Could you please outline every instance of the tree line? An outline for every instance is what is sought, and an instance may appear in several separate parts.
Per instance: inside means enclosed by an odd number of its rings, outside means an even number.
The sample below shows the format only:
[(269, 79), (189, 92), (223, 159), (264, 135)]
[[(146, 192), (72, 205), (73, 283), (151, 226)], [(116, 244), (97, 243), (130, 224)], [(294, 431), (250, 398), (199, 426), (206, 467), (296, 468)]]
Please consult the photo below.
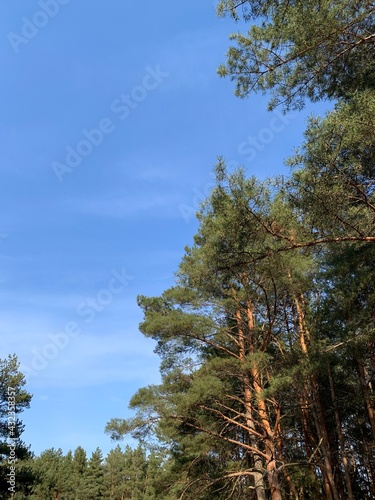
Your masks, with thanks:
[(28, 499), (41, 500), (91, 500), (104, 499), (123, 500), (127, 499), (142, 500), (163, 499), (163, 492), (166, 488), (165, 470), (167, 469), (165, 452), (161, 449), (149, 450), (139, 444), (135, 449), (127, 445), (123, 450), (118, 445), (104, 457), (99, 447), (88, 457), (85, 450), (80, 446), (64, 455), (62, 450), (52, 448), (44, 451), (36, 457), (22, 439), (24, 427), (19, 415), (29, 407), (32, 396), (25, 388), (26, 380), (20, 370), (20, 366), (16, 355), (10, 355), (5, 359), (0, 359), (0, 499), (24, 500)]

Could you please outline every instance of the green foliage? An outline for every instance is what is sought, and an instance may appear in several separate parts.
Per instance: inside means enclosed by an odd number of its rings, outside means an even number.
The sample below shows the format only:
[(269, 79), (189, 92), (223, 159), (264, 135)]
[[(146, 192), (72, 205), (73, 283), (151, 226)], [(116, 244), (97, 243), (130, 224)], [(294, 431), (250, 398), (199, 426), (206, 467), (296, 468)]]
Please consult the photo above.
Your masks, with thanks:
[(103, 486), (104, 469), (103, 464), (103, 458), (101, 450), (98, 447), (92, 454), (87, 467), (84, 472), (80, 495), (83, 500), (95, 500), (103, 498), (104, 489)]
[(339, 1), (325, 0), (318, 2), (311, 0), (294, 2), (270, 0), (262, 2), (255, 0), (244, 1), (221, 0), (217, 8), (220, 15), (230, 15), (236, 19), (242, 18), (247, 22), (253, 22), (246, 34), (236, 33), (230, 37), (236, 43), (228, 51), (226, 65), (220, 66), (219, 73), (236, 81), (236, 94), (243, 98), (251, 93), (271, 91), (273, 97), (269, 105), (271, 109), (281, 103), (285, 109), (302, 107), (306, 97), (314, 101), (326, 98), (338, 98), (347, 97), (357, 90), (375, 89), (374, 27), (375, 23), (373, 2), (369, 0), (358, 2), (354, 0), (343, 0)]
[[(346, 492), (350, 486), (366, 497), (372, 486), (365, 478), (365, 469), (374, 465), (365, 449), (372, 441), (370, 419), (361, 417), (365, 393), (368, 409), (375, 402), (366, 385), (372, 383), (374, 351), (373, 224), (373, 185), (370, 156), (373, 138), (365, 120), (360, 119), (359, 109), (369, 97), (363, 95), (339, 106), (323, 120), (311, 123), (304, 147), (291, 178), (281, 186), (272, 180), (262, 182), (246, 178), (242, 170), (228, 175), (222, 160), (218, 164), (216, 186), (199, 214), (200, 226), (192, 247), (187, 247), (177, 275), (177, 284), (158, 297), (139, 297), (138, 302), (145, 314), (140, 330), (157, 342), (156, 352), (161, 356), (162, 384), (138, 390), (129, 405), (137, 414), (129, 420), (114, 419), (106, 429), (117, 439), (129, 433), (144, 442), (154, 439), (170, 452), (169, 483), (164, 483), (165, 493), (173, 498), (240, 498), (250, 492), (253, 498), (265, 498), (267, 494), (289, 495), (296, 492), (304, 498), (321, 498), (324, 487), (321, 477), (330, 478), (332, 491)], [(353, 460), (361, 464), (361, 476), (345, 482), (341, 454), (345, 453), (345, 439)], [(329, 476), (327, 463), (338, 470), (336, 478)], [(269, 463), (275, 459), (274, 478)], [(328, 373), (333, 373), (333, 388), (329, 381)], [(358, 379), (358, 365), (365, 375)], [(368, 101), (368, 117), (370, 121), (372, 109)], [(364, 312), (353, 315), (353, 308)], [(347, 403), (344, 393), (352, 395)]]
[[(281, 103), (285, 110), (302, 107), (305, 99), (337, 99), (335, 108), (323, 118), (310, 118), (302, 147), (288, 162), (293, 171), (285, 183), (274, 177), (263, 181), (247, 177), (242, 169), (228, 174), (223, 158), (216, 167), (216, 185), (198, 214), (199, 228), (178, 269), (176, 284), (158, 297), (137, 297), (144, 316), (139, 330), (157, 343), (155, 351), (161, 358), (161, 383), (139, 389), (130, 402), (134, 417), (111, 419), (105, 430), (116, 441), (129, 434), (141, 443), (136, 449), (115, 447), (105, 460), (98, 448), (88, 462), (82, 447), (64, 457), (61, 450), (50, 449), (26, 464), (37, 478), (31, 499), (94, 500), (101, 498), (147, 500), (247, 498), (251, 500), (375, 498), (375, 289), (375, 120), (374, 2), (367, 0), (320, 1), (220, 0), (217, 12), (251, 24), (247, 34), (232, 35), (236, 45), (229, 50), (227, 63), (219, 71), (236, 81), (238, 95), (245, 98), (251, 91), (272, 92), (270, 109)], [(5, 384), (12, 380), (17, 394), (17, 412), (28, 406), (30, 399), (14, 356), (0, 363), (1, 427), (5, 438)], [(17, 422), (18, 438), (23, 426)]]
[(312, 233), (321, 238), (331, 237), (364, 240), (374, 236), (375, 196), (374, 186), (375, 170), (375, 152), (374, 123), (375, 101), (373, 91), (355, 95), (349, 102), (342, 102), (323, 119), (311, 119), (306, 132), (306, 141), (299, 154), (289, 160), (294, 169), (293, 177), (289, 185), (289, 194), (291, 202), (303, 212), (304, 221)]
[(82, 497), (81, 493), (85, 486), (85, 480), (87, 472), (88, 463), (86, 453), (84, 449), (79, 445), (75, 450), (73, 455), (71, 467), (72, 470), (70, 478), (72, 484), (73, 496), (74, 500), (80, 500)]
[(50, 499), (59, 498), (59, 496), (65, 496), (72, 495), (71, 474), (71, 467), (72, 459), (71, 455), (64, 457), (63, 453), (61, 449), (56, 450), (52, 448), (43, 452), (40, 456), (34, 459), (32, 465), (36, 478), (36, 484), (33, 488), (33, 493), (32, 498), (39, 499)]
[[(155, 451), (147, 456), (145, 449), (140, 446), (134, 449), (127, 446), (124, 451), (118, 446), (110, 451), (104, 461), (101, 452), (98, 448), (92, 453), (91, 459), (87, 460), (86, 453), (82, 447), (78, 447), (73, 455), (70, 451), (64, 456), (61, 450), (47, 450), (38, 457), (31, 460), (29, 465), (37, 476), (37, 482), (33, 488), (32, 495), (27, 497), (37, 500), (59, 499), (64, 500), (97, 500), (101, 498), (117, 500), (131, 499), (136, 500), (161, 500), (165, 498), (161, 492), (164, 485), (166, 475), (164, 455)], [(21, 496), (16, 498), (25, 498)]]
[(29, 449), (21, 439), (24, 428), (22, 421), (17, 417), (26, 409), (30, 407), (30, 402), (32, 397), (24, 388), (26, 381), (24, 376), (19, 370), (19, 363), (16, 355), (10, 355), (6, 358), (0, 360), (0, 498), (8, 498), (10, 493), (8, 490), (10, 483), (8, 483), (10, 467), (14, 466), (16, 470), (17, 484), (16, 490), (21, 494), (27, 494), (31, 486), (33, 479), (31, 472), (27, 465), (27, 461), (32, 455)]
[(119, 500), (123, 499), (127, 490), (125, 464), (125, 457), (119, 445), (115, 449), (111, 450), (107, 457), (104, 476), (104, 482), (105, 488), (108, 493), (108, 498)]

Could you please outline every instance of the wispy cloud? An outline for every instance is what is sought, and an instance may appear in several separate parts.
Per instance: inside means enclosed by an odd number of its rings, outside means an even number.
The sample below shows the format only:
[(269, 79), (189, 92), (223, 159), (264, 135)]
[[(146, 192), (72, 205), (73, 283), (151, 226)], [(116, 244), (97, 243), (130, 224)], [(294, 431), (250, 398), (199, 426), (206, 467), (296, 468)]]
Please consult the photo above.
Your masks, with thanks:
[(116, 334), (104, 334), (97, 336), (83, 334), (76, 338), (67, 349), (43, 371), (29, 382), (35, 387), (53, 387), (68, 388), (91, 387), (110, 383), (121, 382), (126, 383), (132, 380), (148, 381), (152, 376), (157, 377), (159, 361), (153, 352), (154, 343), (145, 339), (138, 333), (133, 334), (122, 330)]
[(66, 209), (74, 212), (88, 215), (123, 219), (138, 216), (147, 216), (178, 217), (175, 208), (181, 198), (178, 194), (148, 193), (134, 194), (121, 196), (117, 194), (113, 195), (108, 195), (95, 198), (77, 199), (70, 199), (68, 204), (66, 204)]

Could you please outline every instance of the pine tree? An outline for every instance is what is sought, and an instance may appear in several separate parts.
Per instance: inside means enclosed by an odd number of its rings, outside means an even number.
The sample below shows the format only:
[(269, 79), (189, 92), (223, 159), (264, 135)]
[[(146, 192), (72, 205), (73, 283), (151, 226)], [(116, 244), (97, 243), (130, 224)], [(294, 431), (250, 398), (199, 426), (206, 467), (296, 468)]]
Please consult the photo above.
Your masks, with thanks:
[(262, 2), (255, 0), (221, 0), (217, 8), (220, 15), (228, 14), (237, 19), (243, 18), (246, 22), (252, 22), (247, 33), (235, 33), (231, 37), (236, 43), (228, 52), (227, 63), (219, 68), (219, 74), (230, 77), (236, 81), (236, 94), (243, 97), (257, 91), (262, 92), (271, 91), (273, 97), (270, 102), (270, 109), (280, 104), (286, 109), (302, 107), (306, 97), (314, 101), (327, 98), (345, 98), (357, 91), (375, 88), (374, 26), (375, 22), (373, 1), (369, 0), (358, 2), (354, 0), (343, 0), (339, 1), (325, 0), (318, 2), (311, 0), (294, 2), (269, 0)]
[(161, 356), (162, 384), (140, 389), (129, 404), (137, 413), (131, 420), (113, 419), (106, 428), (116, 439), (128, 433), (142, 441), (153, 439), (170, 451), (161, 487), (166, 498), (246, 498), (259, 500), (289, 498), (338, 500), (375, 497), (375, 471), (373, 453), (375, 440), (374, 261), (375, 225), (374, 144), (374, 5), (371, 1), (313, 2), (267, 2), (221, 0), (218, 12), (254, 22), (247, 35), (234, 34), (237, 45), (229, 50), (227, 65), (219, 71), (237, 81), (237, 94), (244, 98), (251, 91), (273, 91), (270, 109), (281, 103), (285, 110), (303, 106), (304, 100), (337, 99), (336, 108), (322, 119), (311, 118), (301, 150), (289, 161), (293, 171), (287, 182), (247, 180), (241, 170), (228, 176), (222, 161), (217, 167), (217, 185), (198, 215), (200, 226), (192, 247), (188, 248), (179, 269), (177, 284), (159, 297), (139, 297), (138, 302), (145, 315), (140, 331), (157, 342), (156, 352)]
[(83, 476), (82, 489), (80, 493), (82, 500), (97, 500), (103, 497), (104, 489), (103, 485), (104, 477), (104, 473), (103, 458), (101, 450), (97, 448), (92, 454), (88, 462), (88, 466)]
[(87, 458), (85, 450), (79, 445), (74, 452), (72, 463), (72, 474), (73, 492), (73, 496), (74, 500), (81, 500), (82, 496), (82, 490), (84, 486), (84, 479), (86, 475), (87, 471)]
[(39, 500), (48, 500), (46, 499), (61, 500), (65, 496), (72, 496), (71, 473), (71, 464), (72, 458), (70, 453), (65, 457), (61, 449), (56, 450), (52, 448), (41, 453), (41, 455), (33, 460), (33, 467), (37, 480), (33, 488), (32, 498)]
[[(281, 424), (281, 404), (276, 395), (292, 378), (286, 374), (285, 345), (288, 341), (288, 329), (284, 317), (285, 303), (292, 300), (289, 289), (291, 266), (277, 251), (280, 230), (292, 233), (298, 231), (298, 223), (293, 224), (287, 209), (282, 210), (282, 202), (272, 195), (271, 188), (252, 179), (246, 180), (240, 171), (227, 179), (221, 163), (217, 169), (218, 185), (200, 215), (201, 226), (193, 248), (188, 248), (180, 268), (178, 286), (167, 291), (159, 299), (140, 297), (139, 302), (145, 313), (145, 321), (141, 326), (142, 332), (158, 341), (157, 351), (162, 357), (163, 385), (142, 390), (131, 400), (131, 406), (139, 410), (139, 416), (129, 422), (112, 422), (108, 428), (119, 434), (135, 429), (135, 437), (143, 437), (145, 431), (151, 431), (176, 446), (175, 457), (182, 456), (188, 468), (180, 478), (181, 488), (192, 488), (191, 497), (201, 498), (202, 493), (212, 497), (223, 487), (241, 494), (251, 494), (262, 500), (269, 489), (274, 500), (282, 497), (282, 477), (278, 470), (288, 470), (280, 443), (283, 432)], [(287, 488), (294, 489), (290, 475), (285, 473)], [(279, 228), (279, 224), (287, 221), (289, 227)]]
[(106, 459), (105, 466), (105, 471), (104, 482), (107, 498), (118, 500), (123, 500), (126, 496), (127, 487), (126, 480), (125, 457), (119, 445), (116, 448), (110, 451)]
[[(19, 363), (16, 355), (10, 355), (6, 358), (0, 360), (0, 498), (8, 498), (13, 493), (17, 491), (27, 494), (33, 482), (33, 477), (27, 461), (32, 457), (32, 454), (21, 438), (22, 433), (24, 429), (22, 422), (18, 417), (21, 412), (30, 407), (30, 402), (32, 397), (24, 388), (26, 381), (24, 376), (19, 370)], [(9, 481), (12, 472), (11, 467), (14, 467), (15, 473), (17, 477), (17, 487), (13, 486)]]
[[(324, 247), (317, 241), (310, 245), (297, 245), (311, 234), (309, 212), (304, 214), (289, 192), (271, 182), (260, 183), (253, 179), (246, 179), (241, 171), (228, 176), (222, 163), (217, 168), (217, 186), (199, 215), (200, 227), (193, 247), (187, 249), (178, 274), (178, 284), (157, 298), (138, 298), (146, 318), (140, 327), (142, 333), (158, 341), (156, 350), (161, 357), (162, 385), (140, 389), (129, 405), (138, 412), (134, 418), (126, 421), (114, 420), (106, 428), (115, 438), (130, 432), (142, 441), (153, 435), (171, 450), (170, 487), (166, 486), (165, 494), (190, 498), (219, 498), (223, 495), (263, 499), (279, 499), (287, 495), (309, 498), (354, 498), (354, 492), (368, 495), (374, 483), (364, 475), (371, 474), (373, 464), (368, 449), (371, 444), (372, 389), (370, 385), (373, 329), (358, 337), (359, 324), (353, 325), (345, 319), (349, 332), (356, 331), (356, 358), (341, 349), (352, 336), (337, 334), (337, 312), (323, 314), (339, 291), (349, 298), (345, 287), (336, 286), (329, 269), (329, 260), (347, 252), (344, 239), (340, 246)], [(363, 391), (362, 403), (368, 414), (368, 422), (361, 423), (358, 404), (351, 400), (344, 409), (338, 406), (337, 398), (345, 386), (338, 382), (338, 373), (357, 358), (361, 360), (360, 378), (351, 368), (349, 382), (357, 393)], [(367, 290), (354, 295), (369, 311), (373, 310), (371, 280), (362, 279), (360, 273), (353, 275), (352, 289)], [(360, 463), (360, 477), (354, 478), (350, 460), (359, 458), (359, 448), (366, 452)], [(353, 256), (363, 247), (361, 254), (369, 243), (354, 239)], [(359, 446), (359, 434), (366, 435), (367, 451)], [(358, 420), (351, 433), (346, 431), (352, 418)], [(344, 260), (348, 273), (354, 274), (346, 254)], [(371, 314), (364, 314), (363, 327), (370, 321)], [(367, 250), (366, 260), (371, 267), (371, 251)], [(343, 276), (336, 262), (332, 270)], [(365, 227), (367, 220), (355, 219)], [(334, 237), (337, 228), (332, 228), (330, 238)]]

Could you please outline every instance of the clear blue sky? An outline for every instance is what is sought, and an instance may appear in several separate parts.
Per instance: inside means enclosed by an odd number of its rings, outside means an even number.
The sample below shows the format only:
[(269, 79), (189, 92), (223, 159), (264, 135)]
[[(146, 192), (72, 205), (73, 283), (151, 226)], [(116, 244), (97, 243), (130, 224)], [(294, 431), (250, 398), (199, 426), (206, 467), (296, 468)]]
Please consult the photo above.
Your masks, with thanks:
[(142, 315), (135, 302), (138, 294), (157, 295), (173, 284), (176, 268), (197, 228), (193, 213), (212, 185), (212, 172), (217, 156), (223, 155), (231, 165), (244, 164), (249, 175), (288, 174), (282, 162), (301, 142), (306, 117), (313, 108), (285, 117), (266, 112), (267, 98), (257, 95), (243, 101), (233, 96), (234, 84), (217, 76), (217, 66), (225, 60), (229, 34), (238, 28), (233, 21), (217, 19), (213, 1), (171, 2), (109, 0), (20, 0), (2, 5), (0, 49), (3, 68), (1, 81), (0, 224), (0, 358), (16, 352), (28, 381), (27, 389), (33, 394), (31, 408), (21, 415), (26, 427), (24, 439), (36, 454), (50, 447), (62, 448), (64, 452), (82, 445), (90, 454), (98, 445), (106, 454), (113, 445), (103, 431), (108, 419), (129, 416), (128, 401), (139, 387), (159, 381), (159, 360), (153, 352), (154, 345), (137, 331)]

